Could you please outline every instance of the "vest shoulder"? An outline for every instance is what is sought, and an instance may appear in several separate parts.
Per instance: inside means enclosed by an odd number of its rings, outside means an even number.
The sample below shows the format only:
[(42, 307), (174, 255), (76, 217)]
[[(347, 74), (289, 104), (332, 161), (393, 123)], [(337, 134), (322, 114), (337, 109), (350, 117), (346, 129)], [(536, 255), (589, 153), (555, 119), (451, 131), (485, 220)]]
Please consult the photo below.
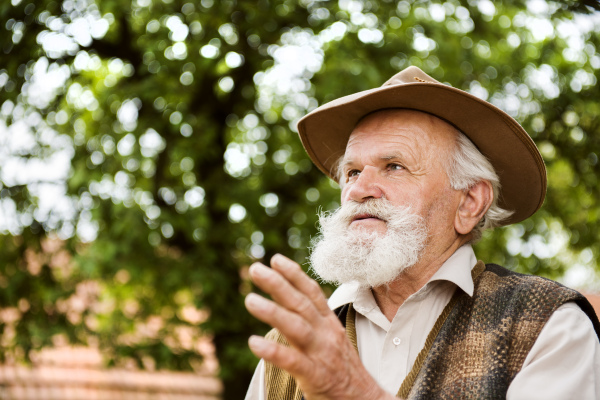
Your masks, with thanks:
[(475, 291), (473, 299), (473, 305), (475, 309), (482, 309), (487, 313), (493, 311), (489, 316), (497, 323), (504, 319), (529, 321), (534, 320), (547, 320), (553, 312), (563, 304), (570, 301), (576, 301), (584, 297), (576, 291), (568, 288), (555, 281), (536, 276), (516, 273), (500, 266), (488, 264), (475, 283)]
[(486, 268), (482, 276), (483, 280), (492, 280), (517, 290), (532, 289), (546, 291), (554, 291), (563, 293), (565, 296), (570, 297), (574, 300), (583, 297), (580, 293), (557, 282), (543, 277), (519, 273), (515, 272), (496, 264), (486, 264)]
[(517, 273), (495, 264), (486, 264), (486, 269), (483, 274), (482, 278), (487, 278), (487, 284), (494, 282), (491, 286), (496, 286), (500, 281), (503, 288), (500, 292), (503, 296), (511, 296), (516, 295), (514, 301), (523, 301), (526, 303), (534, 302), (543, 307), (553, 304), (554, 309), (567, 302), (574, 302), (588, 315), (594, 327), (596, 334), (600, 339), (600, 322), (596, 313), (593, 307), (587, 298), (577, 291), (567, 287), (559, 283), (546, 278), (536, 276)]
[(495, 264), (491, 263), (489, 264), (485, 264), (485, 272), (490, 272), (500, 277), (512, 277), (527, 280), (531, 280), (536, 281), (541, 280), (553, 283), (560, 286), (565, 287), (557, 282), (556, 282), (549, 279), (534, 275), (519, 273), (508, 269), (502, 266)]

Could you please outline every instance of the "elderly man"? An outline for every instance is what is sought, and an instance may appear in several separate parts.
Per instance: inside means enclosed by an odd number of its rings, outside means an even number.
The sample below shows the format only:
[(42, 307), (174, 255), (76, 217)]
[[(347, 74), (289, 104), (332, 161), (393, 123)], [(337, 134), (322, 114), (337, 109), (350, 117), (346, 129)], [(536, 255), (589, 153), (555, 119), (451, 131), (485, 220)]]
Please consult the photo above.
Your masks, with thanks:
[(340, 183), (342, 205), (338, 211), (320, 216), (320, 233), (311, 252), (311, 268), (322, 280), (341, 284), (327, 303), (317, 283), (304, 274), (298, 265), (280, 254), (271, 259), (271, 269), (257, 262), (249, 271), (256, 285), (272, 296), (273, 302), (253, 293), (247, 296), (246, 307), (256, 317), (276, 328), (265, 337), (250, 337), (250, 348), (261, 359), (246, 399), (364, 399), (423, 398), (600, 399), (600, 325), (589, 303), (579, 293), (543, 278), (521, 275), (476, 259), (470, 244), (477, 240), (485, 229), (521, 221), (532, 215), (543, 203), (546, 186), (545, 164), (532, 140), (515, 120), (492, 105), (458, 89), (437, 82), (417, 68), (409, 66), (379, 88), (344, 97), (316, 109), (299, 122), (300, 137), (309, 156), (322, 171)]

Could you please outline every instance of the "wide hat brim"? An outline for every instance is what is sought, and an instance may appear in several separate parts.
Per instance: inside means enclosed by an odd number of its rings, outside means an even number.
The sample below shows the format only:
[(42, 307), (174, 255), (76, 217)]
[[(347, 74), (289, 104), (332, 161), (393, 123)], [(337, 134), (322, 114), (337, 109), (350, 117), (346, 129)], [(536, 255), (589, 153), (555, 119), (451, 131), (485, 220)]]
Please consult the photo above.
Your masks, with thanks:
[(298, 130), (303, 146), (314, 163), (321, 171), (335, 180), (335, 163), (344, 153), (349, 136), (360, 119), (370, 113), (381, 109), (400, 108), (422, 111), (436, 116), (453, 125), (467, 136), (490, 161), (499, 177), (502, 188), (499, 203), (500, 207), (513, 211), (513, 215), (501, 224), (506, 225), (522, 221), (536, 212), (541, 206), (545, 197), (547, 182), (544, 162), (536, 146), (525, 130), (512, 117), (493, 105), (466, 92), (438, 82), (416, 67), (409, 67), (394, 76), (381, 87), (360, 92), (337, 99), (315, 109), (298, 122)]

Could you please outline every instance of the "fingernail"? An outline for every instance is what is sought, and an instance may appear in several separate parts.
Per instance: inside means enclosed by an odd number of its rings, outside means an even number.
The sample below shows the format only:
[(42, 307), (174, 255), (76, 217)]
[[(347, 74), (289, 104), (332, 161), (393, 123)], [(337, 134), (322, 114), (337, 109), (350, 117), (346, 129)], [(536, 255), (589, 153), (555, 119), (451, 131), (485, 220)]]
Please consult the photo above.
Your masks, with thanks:
[(249, 270), (252, 275), (259, 276), (265, 276), (269, 271), (268, 267), (265, 266), (259, 263), (256, 263), (252, 264)]
[(290, 260), (286, 257), (281, 254), (277, 253), (271, 259), (271, 264), (276, 263), (279, 267), (288, 268), (290, 267)]
[(262, 352), (266, 349), (268, 345), (268, 341), (262, 337), (254, 335), (249, 338), (248, 343), (251, 350), (255, 352)]
[(245, 301), (247, 306), (248, 306), (255, 310), (265, 310), (268, 304), (267, 300), (265, 299), (261, 296), (254, 293), (249, 293), (246, 297)]

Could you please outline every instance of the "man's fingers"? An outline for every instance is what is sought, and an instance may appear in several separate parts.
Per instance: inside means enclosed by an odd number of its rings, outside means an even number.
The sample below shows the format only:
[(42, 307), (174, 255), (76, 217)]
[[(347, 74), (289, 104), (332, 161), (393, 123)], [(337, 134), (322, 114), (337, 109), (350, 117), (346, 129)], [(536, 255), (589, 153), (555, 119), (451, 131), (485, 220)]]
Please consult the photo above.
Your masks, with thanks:
[(260, 320), (279, 330), (288, 340), (293, 345), (300, 348), (306, 347), (313, 338), (311, 334), (312, 330), (308, 322), (297, 314), (286, 309), (271, 301), (266, 299), (259, 295), (251, 293), (245, 299), (245, 306), (251, 314)]
[(273, 299), (284, 307), (299, 314), (309, 321), (315, 318), (317, 311), (311, 300), (297, 289), (284, 277), (277, 271), (267, 267), (259, 263), (255, 263), (250, 268), (250, 275), (254, 283), (265, 292), (271, 295)]
[(327, 305), (327, 301), (320, 287), (317, 282), (309, 277), (301, 268), (297, 263), (286, 257), (280, 254), (276, 254), (271, 259), (271, 266), (285, 277), (290, 283), (307, 297), (308, 297), (322, 315), (326, 315), (331, 312), (331, 311)]
[(287, 371), (293, 375), (301, 375), (310, 369), (310, 361), (300, 352), (292, 347), (288, 347), (266, 339), (260, 336), (250, 336), (248, 343), (251, 350), (256, 356), (265, 360)]

